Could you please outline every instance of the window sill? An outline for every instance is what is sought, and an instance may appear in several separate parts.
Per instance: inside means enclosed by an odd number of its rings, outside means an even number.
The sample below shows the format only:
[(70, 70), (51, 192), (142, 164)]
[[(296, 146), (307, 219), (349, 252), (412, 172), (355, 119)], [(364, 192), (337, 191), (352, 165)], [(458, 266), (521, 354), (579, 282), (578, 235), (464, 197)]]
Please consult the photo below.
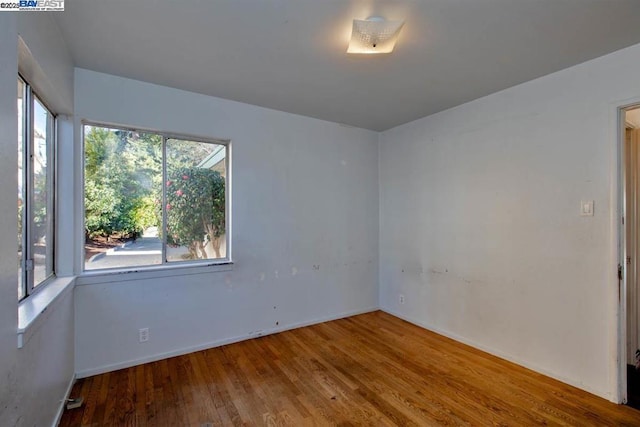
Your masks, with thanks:
[(42, 315), (53, 305), (56, 300), (60, 299), (74, 288), (75, 276), (68, 277), (59, 277), (52, 280), (42, 289), (33, 295), (20, 302), (18, 306), (18, 326), (17, 330), (18, 340), (18, 348), (22, 348), (28, 340), (28, 334), (43, 316)]
[(229, 261), (215, 263), (205, 264), (165, 265), (142, 267), (135, 269), (118, 269), (106, 270), (84, 271), (76, 280), (76, 286), (82, 286), (103, 283), (162, 278), (167, 277), (229, 271), (233, 270), (233, 262)]

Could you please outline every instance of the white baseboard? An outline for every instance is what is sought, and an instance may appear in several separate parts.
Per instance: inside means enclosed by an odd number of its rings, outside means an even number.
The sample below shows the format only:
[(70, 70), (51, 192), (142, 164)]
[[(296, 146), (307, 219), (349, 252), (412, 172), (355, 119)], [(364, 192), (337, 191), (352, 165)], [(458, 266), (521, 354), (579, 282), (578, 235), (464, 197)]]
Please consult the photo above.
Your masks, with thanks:
[(389, 309), (381, 307), (380, 310), (394, 316), (420, 327), (430, 331), (478, 349), (495, 356), (552, 378), (569, 385), (573, 386), (610, 401), (614, 403), (619, 403), (611, 393), (601, 390), (597, 390), (559, 374), (548, 370), (535, 364), (512, 356), (503, 352), (450, 332), (446, 331), (434, 326), (421, 321), (416, 320)]
[(52, 427), (57, 427), (61, 420), (66, 404), (66, 403), (69, 398), (74, 384), (76, 379), (76, 375), (74, 374), (71, 379), (69, 383), (65, 392), (63, 400), (61, 402), (55, 418), (53, 422)]
[(76, 378), (83, 378), (134, 366), (147, 363), (217, 347), (247, 340), (316, 324), (348, 317), (380, 310), (378, 306), (363, 309), (345, 312), (315, 319), (263, 330), (258, 333), (254, 333), (217, 340), (188, 347), (117, 363), (84, 370), (76, 372)]

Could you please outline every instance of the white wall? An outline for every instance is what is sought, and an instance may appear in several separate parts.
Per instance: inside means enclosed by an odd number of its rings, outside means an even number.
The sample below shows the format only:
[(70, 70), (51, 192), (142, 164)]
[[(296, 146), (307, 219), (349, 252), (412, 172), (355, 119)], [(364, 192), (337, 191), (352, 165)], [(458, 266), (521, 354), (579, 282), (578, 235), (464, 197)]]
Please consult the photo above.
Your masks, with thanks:
[[(15, 264), (14, 245), (0, 245), (0, 375), (2, 386), (0, 390), (0, 419), (9, 419), (12, 425), (21, 414), (15, 394), (20, 386), (17, 364), (17, 294), (17, 270)], [(0, 181), (14, 183), (16, 185), (1, 185), (0, 190), (3, 199), (14, 200), (17, 183), (16, 176), (17, 170), (11, 163), (11, 159), (17, 158), (16, 144), (17, 138), (17, 116), (14, 85), (17, 71), (17, 37), (15, 21), (11, 13), (0, 14), (0, 127), (3, 131), (0, 135), (0, 160), (3, 166), (0, 170)], [(14, 241), (17, 234), (16, 215), (13, 203), (1, 203), (0, 208), (0, 235), (8, 241)]]
[[(75, 118), (232, 140), (232, 238), (234, 267), (232, 271), (136, 280), (99, 284), (86, 277), (76, 289), (76, 369), (80, 376), (253, 336), (260, 331), (266, 332), (370, 310), (377, 308), (378, 206), (377, 133), (364, 130), (76, 68), (75, 83)], [(138, 344), (138, 328), (150, 327), (150, 342)]]
[[(51, 13), (33, 12), (21, 12), (16, 15), (18, 33), (26, 44), (31, 54), (44, 73), (44, 78), (39, 78), (32, 81), (34, 87), (55, 113), (69, 115), (73, 113), (73, 62), (61, 33)], [(37, 73), (37, 71), (24, 69), (23, 72), (30, 73)], [(22, 68), (27, 64), (20, 64)]]
[[(427, 327), (538, 370), (612, 400), (618, 400), (616, 370), (617, 286), (616, 261), (616, 106), (640, 100), (640, 44), (635, 46), (384, 132), (380, 144), (380, 304), (383, 309)], [(580, 200), (595, 200), (595, 217), (579, 217)], [(406, 304), (399, 304), (399, 294), (405, 294)]]
[[(17, 283), (16, 246), (10, 243), (16, 241), (17, 223), (15, 203), (0, 203), (0, 236), (5, 244), (0, 246), (0, 424), (4, 426), (47, 426), (53, 423), (74, 372), (73, 296), (69, 291), (57, 299), (26, 333), (24, 348), (17, 349)], [(73, 99), (72, 86), (66, 87), (58, 85), (60, 79), (73, 79), (72, 75), (64, 77), (62, 64), (70, 60), (65, 48), (55, 36), (57, 29), (52, 21), (31, 16), (19, 18), (13, 13), (1, 13), (0, 18), (0, 126), (1, 131), (0, 156), (0, 199), (7, 201), (15, 200), (17, 184), (17, 117), (16, 104), (18, 61), (18, 33), (29, 43), (34, 62), (43, 73), (40, 77), (52, 75), (51, 80), (37, 82), (44, 87), (59, 87), (48, 100), (56, 105), (72, 108), (68, 101)], [(66, 69), (72, 70), (69, 61)]]

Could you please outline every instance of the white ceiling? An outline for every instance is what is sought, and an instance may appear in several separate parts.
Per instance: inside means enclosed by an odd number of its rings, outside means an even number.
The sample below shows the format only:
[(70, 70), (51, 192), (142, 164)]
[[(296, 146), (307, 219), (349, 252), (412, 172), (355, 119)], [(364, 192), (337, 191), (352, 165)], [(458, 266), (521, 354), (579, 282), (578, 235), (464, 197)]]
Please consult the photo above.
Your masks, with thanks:
[[(384, 130), (636, 43), (640, 42), (640, 0), (632, 0), (311, 0), (65, 0), (65, 12), (54, 14), (77, 66), (89, 69), (379, 131)], [(345, 54), (353, 18), (363, 19), (372, 15), (379, 15), (391, 20), (406, 20), (396, 50), (391, 55), (356, 57)]]

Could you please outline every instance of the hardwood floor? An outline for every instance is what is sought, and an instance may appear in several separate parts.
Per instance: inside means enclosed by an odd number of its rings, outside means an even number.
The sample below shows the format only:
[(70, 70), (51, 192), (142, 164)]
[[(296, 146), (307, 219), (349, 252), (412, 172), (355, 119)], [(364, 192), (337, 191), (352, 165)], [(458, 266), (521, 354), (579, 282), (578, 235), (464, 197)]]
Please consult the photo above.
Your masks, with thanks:
[(628, 407), (616, 405), (593, 395), (410, 324), (383, 312), (376, 312), (281, 333), (79, 380), (73, 388), (72, 397), (84, 396), (83, 408), (65, 411), (60, 426), (149, 426), (304, 425), (418, 425), (509, 425), (640, 426), (640, 412)]

